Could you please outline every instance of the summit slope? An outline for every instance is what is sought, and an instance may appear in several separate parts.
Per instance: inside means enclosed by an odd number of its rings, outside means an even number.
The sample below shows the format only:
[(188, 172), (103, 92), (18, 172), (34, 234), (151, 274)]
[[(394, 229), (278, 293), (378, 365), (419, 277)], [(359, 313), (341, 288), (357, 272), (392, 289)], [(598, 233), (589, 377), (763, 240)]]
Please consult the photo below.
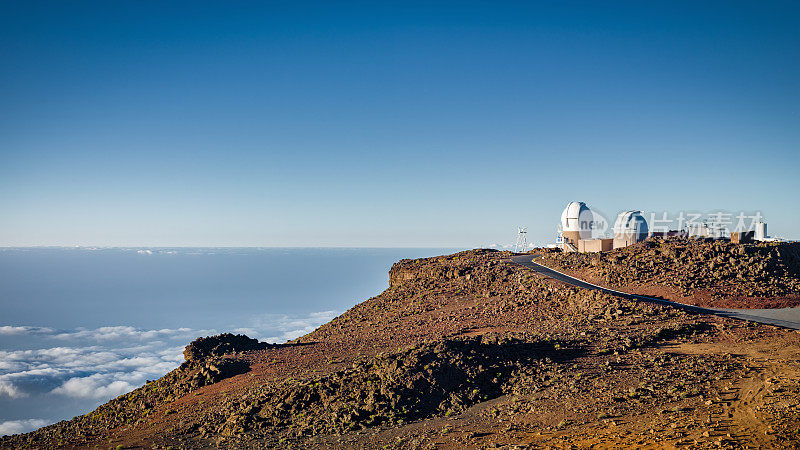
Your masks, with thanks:
[(400, 261), (391, 268), (389, 289), (363, 302), (308, 335), (282, 345), (261, 345), (241, 336), (224, 335), (195, 341), (186, 349), (187, 360), (180, 368), (83, 416), (29, 433), (0, 439), (1, 447), (124, 447), (241, 448), (245, 447), (416, 448), (482, 448), (500, 445), (541, 446), (679, 446), (712, 447), (727, 445), (791, 448), (800, 444), (800, 391), (799, 334), (792, 331), (629, 300), (569, 286), (510, 263), (511, 252), (474, 250), (440, 257)]

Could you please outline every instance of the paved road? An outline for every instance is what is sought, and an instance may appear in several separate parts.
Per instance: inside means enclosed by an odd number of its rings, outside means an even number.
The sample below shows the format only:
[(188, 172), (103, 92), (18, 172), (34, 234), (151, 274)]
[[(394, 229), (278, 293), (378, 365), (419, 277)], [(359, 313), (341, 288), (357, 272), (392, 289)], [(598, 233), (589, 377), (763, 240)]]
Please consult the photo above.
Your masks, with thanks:
[(524, 255), (511, 258), (513, 263), (526, 267), (548, 277), (582, 288), (597, 290), (630, 299), (667, 305), (698, 313), (713, 314), (720, 316), (779, 326), (793, 329), (800, 330), (800, 307), (792, 308), (768, 309), (738, 309), (706, 308), (678, 303), (658, 298), (625, 293), (595, 285), (535, 263), (533, 260), (541, 255)]

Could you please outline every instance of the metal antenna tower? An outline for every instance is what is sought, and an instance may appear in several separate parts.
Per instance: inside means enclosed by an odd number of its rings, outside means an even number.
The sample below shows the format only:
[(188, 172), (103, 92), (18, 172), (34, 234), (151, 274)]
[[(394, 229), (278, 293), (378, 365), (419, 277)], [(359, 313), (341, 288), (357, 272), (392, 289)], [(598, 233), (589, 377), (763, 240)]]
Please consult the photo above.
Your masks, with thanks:
[(526, 237), (527, 229), (519, 226), (518, 231), (518, 236), (514, 249), (514, 253), (523, 252), (527, 249), (527, 241)]

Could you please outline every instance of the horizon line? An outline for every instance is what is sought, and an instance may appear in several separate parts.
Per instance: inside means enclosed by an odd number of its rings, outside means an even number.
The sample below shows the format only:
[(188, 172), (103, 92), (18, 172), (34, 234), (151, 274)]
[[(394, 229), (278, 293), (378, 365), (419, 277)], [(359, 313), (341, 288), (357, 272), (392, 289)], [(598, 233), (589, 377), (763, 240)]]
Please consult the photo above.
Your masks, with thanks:
[(158, 245), (154, 246), (142, 245), (34, 245), (19, 245), (15, 246), (0, 246), (0, 249), (33, 249), (37, 248), (44, 249), (50, 248), (51, 249), (190, 249), (203, 248), (226, 249), (292, 249), (329, 248), (352, 249), (399, 249), (403, 248), (412, 249), (445, 249), (468, 248), (474, 249), (481, 248), (492, 248), (490, 247), (454, 246), (349, 246), (345, 245), (341, 246), (328, 245), (312, 246), (225, 246), (203, 245), (190, 246), (182, 245), (170, 246)]

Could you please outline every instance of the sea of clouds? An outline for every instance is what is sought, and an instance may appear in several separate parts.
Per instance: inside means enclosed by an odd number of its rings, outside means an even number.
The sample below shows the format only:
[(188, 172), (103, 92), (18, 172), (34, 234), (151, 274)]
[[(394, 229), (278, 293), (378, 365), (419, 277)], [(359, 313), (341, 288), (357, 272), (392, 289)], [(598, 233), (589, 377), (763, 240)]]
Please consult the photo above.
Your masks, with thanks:
[(228, 330), (182, 328), (168, 329), (140, 329), (128, 326), (108, 326), (91, 329), (81, 328), (66, 330), (29, 326), (0, 326), (0, 410), (13, 411), (20, 417), (5, 417), (0, 420), (0, 435), (26, 432), (57, 421), (88, 412), (108, 400), (131, 391), (149, 380), (159, 378), (181, 364), (185, 345), (197, 337), (227, 332), (242, 333), (265, 342), (280, 343), (306, 334), (337, 316), (336, 311), (325, 311), (302, 316), (280, 315), (266, 315), (254, 318), (244, 327)]

